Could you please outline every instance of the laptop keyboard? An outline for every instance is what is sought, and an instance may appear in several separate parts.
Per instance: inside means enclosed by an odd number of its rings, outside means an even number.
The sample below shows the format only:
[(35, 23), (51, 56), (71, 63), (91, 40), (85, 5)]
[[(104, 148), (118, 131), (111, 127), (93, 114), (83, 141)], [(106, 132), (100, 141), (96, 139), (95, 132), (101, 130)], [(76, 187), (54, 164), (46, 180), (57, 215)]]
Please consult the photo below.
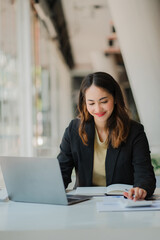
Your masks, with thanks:
[(68, 195), (67, 193), (67, 197), (68, 203), (74, 202), (78, 201), (76, 202), (82, 201), (89, 200), (91, 197), (79, 195)]
[(67, 199), (69, 203), (74, 202), (77, 200), (79, 200), (79, 198), (73, 198), (67, 197)]

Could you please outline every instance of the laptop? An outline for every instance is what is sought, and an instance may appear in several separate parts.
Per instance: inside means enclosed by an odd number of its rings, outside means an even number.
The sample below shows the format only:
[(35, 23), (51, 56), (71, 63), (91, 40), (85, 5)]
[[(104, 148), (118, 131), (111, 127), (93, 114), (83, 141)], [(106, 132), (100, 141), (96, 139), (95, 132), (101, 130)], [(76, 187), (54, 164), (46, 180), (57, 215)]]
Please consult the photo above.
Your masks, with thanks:
[(49, 158), (24, 157), (8, 157), (0, 157), (0, 163), (5, 183), (9, 199), (13, 201), (19, 202), (40, 203), (51, 204), (64, 205), (68, 205), (78, 203), (89, 199), (92, 197), (87, 196), (71, 195), (67, 195), (65, 189), (58, 160), (57, 159)]

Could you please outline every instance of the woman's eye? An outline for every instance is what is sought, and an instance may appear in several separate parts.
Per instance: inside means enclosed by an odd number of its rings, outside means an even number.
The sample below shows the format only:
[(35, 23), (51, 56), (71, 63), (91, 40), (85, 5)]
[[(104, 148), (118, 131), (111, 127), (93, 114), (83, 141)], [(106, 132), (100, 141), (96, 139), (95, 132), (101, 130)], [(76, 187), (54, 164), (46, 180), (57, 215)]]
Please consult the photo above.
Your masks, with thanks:
[(94, 103), (90, 103), (89, 105), (94, 105)]
[(104, 102), (100, 102), (103, 103), (107, 103), (109, 101), (102, 101)]

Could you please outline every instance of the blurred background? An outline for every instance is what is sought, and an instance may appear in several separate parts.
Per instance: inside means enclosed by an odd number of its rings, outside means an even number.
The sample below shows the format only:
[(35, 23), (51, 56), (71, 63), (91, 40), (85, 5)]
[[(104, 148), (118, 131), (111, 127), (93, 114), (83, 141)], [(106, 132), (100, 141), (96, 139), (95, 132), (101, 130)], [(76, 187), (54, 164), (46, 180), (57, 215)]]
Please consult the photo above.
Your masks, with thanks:
[(154, 167), (157, 175), (160, 174), (160, 26), (160, 0), (154, 0), (31, 0), (0, 0), (0, 155), (15, 156), (39, 156), (56, 157), (59, 151), (59, 145), (65, 129), (72, 118), (76, 117), (77, 111), (77, 104), (79, 88), (82, 80), (87, 74), (97, 71), (104, 71), (110, 73), (119, 83), (124, 94), (126, 103), (133, 119), (143, 124), (148, 138)]

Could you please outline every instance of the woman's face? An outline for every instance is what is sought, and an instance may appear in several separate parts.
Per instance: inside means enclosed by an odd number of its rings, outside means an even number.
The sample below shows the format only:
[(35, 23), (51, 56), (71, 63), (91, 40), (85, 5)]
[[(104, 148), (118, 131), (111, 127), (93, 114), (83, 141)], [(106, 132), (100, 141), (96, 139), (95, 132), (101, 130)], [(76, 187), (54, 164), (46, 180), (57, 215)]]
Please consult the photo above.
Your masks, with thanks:
[(107, 120), (111, 115), (113, 111), (114, 107), (114, 99), (112, 95), (109, 92), (102, 88), (98, 87), (94, 85), (90, 85), (92, 86), (90, 87), (86, 90), (85, 97), (87, 109), (88, 111), (94, 118), (95, 123), (106, 122)]

